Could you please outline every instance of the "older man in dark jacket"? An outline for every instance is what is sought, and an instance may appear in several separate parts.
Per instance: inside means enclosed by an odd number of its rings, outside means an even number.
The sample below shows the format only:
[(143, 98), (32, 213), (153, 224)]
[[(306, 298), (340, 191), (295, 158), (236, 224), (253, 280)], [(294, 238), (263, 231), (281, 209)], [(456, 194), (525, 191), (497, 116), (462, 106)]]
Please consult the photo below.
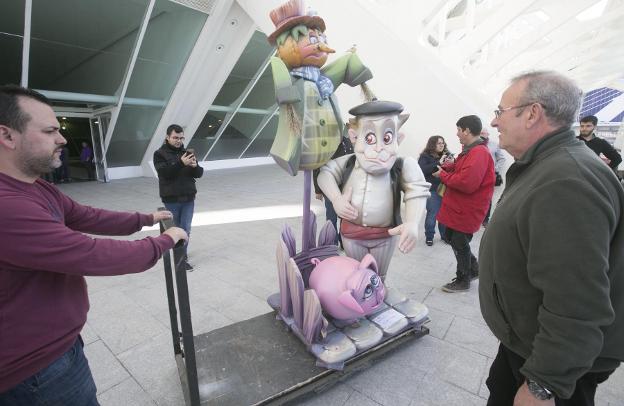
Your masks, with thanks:
[[(191, 226), (194, 210), (194, 202), (197, 191), (195, 183), (195, 179), (203, 176), (203, 168), (199, 166), (193, 151), (184, 147), (184, 135), (182, 127), (176, 124), (172, 124), (167, 129), (165, 143), (153, 154), (153, 162), (159, 178), (159, 188), (160, 196), (166, 208), (173, 213), (173, 218), (176, 225), (184, 229), (190, 237)], [(183, 266), (191, 272), (193, 268), (188, 262), (187, 248), (188, 240), (184, 252), (185, 256)]]
[(624, 191), (612, 171), (589, 149), (575, 137), (571, 127), (580, 103), (581, 91), (573, 82), (557, 73), (541, 71), (524, 74), (513, 79), (511, 85), (503, 94), (492, 124), (500, 132), (500, 146), (516, 158), (506, 175), (506, 187), (481, 241), (479, 260), (481, 269), (479, 293), (483, 318), (501, 343), (486, 383), (490, 391), (489, 405), (593, 405), (597, 385), (607, 379), (624, 358), (624, 195)]

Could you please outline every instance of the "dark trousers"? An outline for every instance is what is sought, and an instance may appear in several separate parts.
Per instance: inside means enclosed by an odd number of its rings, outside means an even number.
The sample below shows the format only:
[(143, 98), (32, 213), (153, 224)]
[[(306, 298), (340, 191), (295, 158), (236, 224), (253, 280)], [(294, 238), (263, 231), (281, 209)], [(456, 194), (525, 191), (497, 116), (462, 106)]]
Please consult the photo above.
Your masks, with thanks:
[(95, 164), (92, 162), (83, 162), (83, 165), (87, 173), (87, 179), (90, 180), (95, 180)]
[(456, 275), (459, 280), (468, 279), (470, 278), (471, 274), (478, 274), (478, 263), (476, 257), (471, 253), (471, 249), (469, 244), (472, 239), (473, 235), (461, 232), (446, 226), (445, 233), (445, 238), (450, 244), (456, 258), (457, 264), (457, 268)]
[[(491, 366), (489, 376), (486, 381), (490, 394), (487, 405), (490, 406), (512, 406), (516, 392), (526, 379), (519, 371), (526, 360), (500, 344), (498, 353)], [(585, 374), (577, 381), (575, 391), (570, 399), (565, 399), (555, 398), (555, 402), (556, 406), (594, 406), (594, 398), (597, 385), (605, 381), (615, 371), (611, 370), (606, 372), (590, 372)]]

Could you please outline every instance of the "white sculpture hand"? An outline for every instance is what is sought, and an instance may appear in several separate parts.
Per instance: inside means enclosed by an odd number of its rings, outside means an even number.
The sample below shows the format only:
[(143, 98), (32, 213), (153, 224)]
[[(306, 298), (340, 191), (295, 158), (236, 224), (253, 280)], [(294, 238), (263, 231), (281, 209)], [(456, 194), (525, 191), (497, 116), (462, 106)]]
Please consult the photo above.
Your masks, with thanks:
[(400, 251), (405, 254), (409, 253), (414, 247), (418, 239), (417, 228), (417, 223), (415, 228), (413, 223), (404, 223), (387, 231), (392, 236), (396, 235), (400, 235), (399, 243), (398, 246)]
[(353, 191), (351, 187), (348, 187), (345, 192), (338, 197), (333, 200), (332, 203), (336, 212), (338, 216), (342, 218), (350, 221), (355, 220), (358, 216), (358, 212), (356, 208), (351, 204), (352, 192)]

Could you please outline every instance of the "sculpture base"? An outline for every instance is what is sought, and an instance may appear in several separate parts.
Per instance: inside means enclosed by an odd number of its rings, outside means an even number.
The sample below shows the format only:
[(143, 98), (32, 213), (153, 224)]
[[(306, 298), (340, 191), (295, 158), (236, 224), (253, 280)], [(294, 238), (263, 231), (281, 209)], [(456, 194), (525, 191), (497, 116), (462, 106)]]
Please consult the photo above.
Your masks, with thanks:
[(312, 354), (317, 358), (316, 365), (330, 369), (342, 370), (346, 361), (368, 349), (377, 345), (409, 329), (418, 329), (430, 320), (428, 316), (428, 308), (423, 304), (408, 298), (395, 288), (387, 288), (386, 297), (380, 307), (373, 313), (364, 318), (353, 321), (335, 320), (328, 317), (327, 336), (311, 343), (304, 338), (304, 333), (298, 326), (296, 320), (292, 317), (283, 316), (280, 311), (280, 294), (276, 293), (267, 298), (267, 302), (276, 312), (279, 318), (296, 337), (300, 339)]
[(342, 372), (315, 366), (316, 359), (296, 336), (289, 332), (283, 322), (276, 319), (276, 313), (268, 313), (248, 320), (237, 323), (194, 337), (195, 345), (201, 405), (251, 405), (280, 404), (325, 390), (349, 374), (371, 365), (373, 361), (389, 351), (415, 338), (421, 337), (429, 332), (425, 326), (411, 327), (358, 354), (346, 361)]

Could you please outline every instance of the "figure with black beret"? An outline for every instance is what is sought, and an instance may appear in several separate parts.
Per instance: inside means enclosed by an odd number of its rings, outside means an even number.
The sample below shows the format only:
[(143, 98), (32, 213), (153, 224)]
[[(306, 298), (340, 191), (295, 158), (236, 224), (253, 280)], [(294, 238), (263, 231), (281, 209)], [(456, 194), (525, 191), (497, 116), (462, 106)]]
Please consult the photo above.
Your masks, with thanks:
[[(340, 230), (346, 255), (360, 261), (367, 253), (372, 254), (379, 266), (379, 274), (384, 281), (396, 245), (404, 254), (412, 250), (417, 240), (419, 221), (423, 214), (430, 187), (415, 159), (411, 157), (398, 158), (398, 146), (404, 136), (399, 130), (410, 115), (403, 113), (403, 105), (394, 102), (374, 100), (357, 106), (348, 112), (356, 118), (350, 119), (348, 133), (353, 144), (355, 153), (332, 160), (322, 167), (318, 179), (318, 184), (327, 198), (331, 201), (338, 215), (342, 219)], [(405, 204), (405, 220), (400, 215), (401, 199)]]

